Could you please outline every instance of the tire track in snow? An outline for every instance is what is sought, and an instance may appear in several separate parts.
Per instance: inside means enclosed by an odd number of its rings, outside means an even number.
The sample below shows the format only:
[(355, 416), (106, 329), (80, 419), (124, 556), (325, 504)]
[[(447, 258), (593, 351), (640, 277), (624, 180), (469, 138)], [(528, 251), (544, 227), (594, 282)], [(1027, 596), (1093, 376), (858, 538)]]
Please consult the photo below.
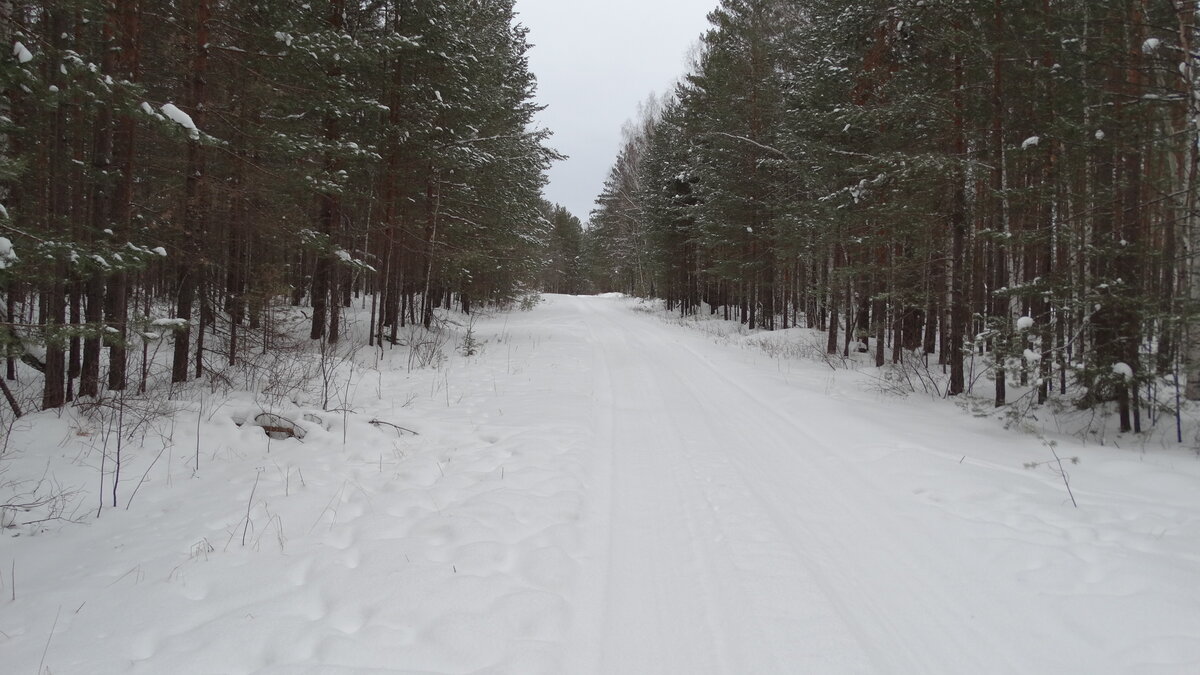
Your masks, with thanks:
[[(872, 482), (848, 462), (839, 461), (829, 445), (803, 426), (792, 411), (782, 411), (691, 348), (666, 326), (611, 305), (596, 305), (594, 321), (620, 327), (623, 346), (616, 353), (641, 372), (641, 389), (653, 386), (671, 403), (656, 422), (687, 442), (678, 446), (692, 486), (703, 486), (703, 535), (721, 540), (703, 552), (722, 573), (715, 602), (731, 620), (717, 630), (733, 635), (734, 669), (702, 672), (795, 672), (802, 658), (811, 658), (811, 672), (1021, 672), (1013, 644), (998, 644), (991, 626), (1042, 623), (1039, 619), (1018, 612), (977, 587), (989, 581), (976, 570), (964, 570), (938, 556), (954, 545), (922, 527), (894, 521), (886, 501), (875, 496)], [(814, 654), (803, 652), (805, 633), (822, 645)], [(918, 533), (913, 539), (900, 538), (896, 532)], [(841, 659), (815, 666), (821, 657)], [(618, 387), (614, 396), (633, 394)]]
[[(723, 367), (687, 345), (668, 326), (627, 313), (626, 327), (644, 335), (647, 346), (675, 342), (675, 349), (658, 349), (654, 359), (659, 371), (681, 378), (692, 397), (688, 405), (737, 417), (737, 426), (709, 424), (709, 429), (722, 443), (739, 479), (820, 583), (848, 626), (869, 649), (878, 672), (957, 672), (990, 673), (1033, 672), (1039, 664), (1020, 662), (1020, 650), (995, 638), (1010, 632), (1013, 625), (1027, 625), (1030, 638), (1059, 632), (1035, 611), (1020, 613), (985, 591), (990, 581), (985, 570), (968, 570), (942, 557), (955, 547), (919, 523), (896, 521), (874, 487), (876, 479), (865, 475), (850, 462), (838, 458), (829, 441), (850, 444), (849, 438), (888, 439), (888, 432), (865, 419), (859, 429), (831, 428), (831, 420), (810, 420), (831, 439), (827, 442), (801, 423), (797, 412), (779, 410), (774, 403), (727, 373), (737, 371), (733, 361)], [(897, 532), (916, 533), (917, 537), (899, 538)]]
[(685, 487), (671, 467), (679, 448), (657, 421), (663, 411), (655, 382), (629, 358), (634, 353), (621, 332), (597, 325), (586, 318), (594, 333), (605, 387), (597, 395), (597, 415), (601, 441), (598, 450), (610, 457), (609, 544), (602, 634), (595, 636), (602, 644), (599, 673), (727, 673), (724, 639), (710, 593), (701, 592), (720, 583), (695, 545), (700, 535)]
[(739, 480), (710, 445), (716, 436), (706, 426), (706, 409), (677, 376), (661, 368), (654, 335), (646, 336), (604, 310), (588, 316), (611, 383), (598, 399), (601, 414), (612, 418), (608, 444), (613, 455), (611, 548), (602, 673), (752, 673), (795, 672), (856, 673), (871, 671), (863, 652), (824, 593), (749, 494), (752, 488)]

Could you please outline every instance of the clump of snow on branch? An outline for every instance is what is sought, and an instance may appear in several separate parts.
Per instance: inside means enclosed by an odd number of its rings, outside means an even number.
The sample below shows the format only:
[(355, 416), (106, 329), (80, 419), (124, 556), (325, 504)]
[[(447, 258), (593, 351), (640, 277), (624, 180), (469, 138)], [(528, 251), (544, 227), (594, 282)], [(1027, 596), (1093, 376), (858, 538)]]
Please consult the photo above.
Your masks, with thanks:
[(188, 320), (183, 318), (159, 318), (151, 322), (151, 325), (160, 327), (181, 328), (188, 324)]
[(1134, 375), (1132, 367), (1128, 364), (1123, 362), (1118, 362), (1113, 364), (1112, 369), (1113, 373), (1126, 381), (1130, 381), (1133, 379)]
[(377, 271), (374, 267), (362, 260), (354, 257), (347, 251), (343, 249), (336, 249), (334, 254), (342, 263), (362, 270), (373, 272)]
[(1022, 150), (1027, 150), (1031, 148), (1039, 145), (1040, 141), (1040, 136), (1032, 136), (1026, 139), (1025, 139), (1021, 146)]
[(141, 111), (145, 114), (158, 120), (163, 121), (167, 120), (164, 116), (160, 114), (152, 107), (150, 103), (143, 101), (139, 106)]
[(1017, 328), (1020, 330), (1028, 330), (1032, 328), (1035, 324), (1035, 320), (1031, 317), (1027, 316), (1021, 316), (1017, 321)]
[(23, 64), (27, 63), (33, 59), (33, 54), (19, 41), (14, 43), (13, 51), (13, 55), (18, 59), (19, 63)]
[(11, 242), (7, 237), (0, 237), (0, 269), (7, 269), (19, 261)]
[(199, 131), (190, 115), (171, 103), (166, 103), (160, 107), (163, 114), (168, 118), (188, 130), (189, 137), (195, 140), (199, 140)]

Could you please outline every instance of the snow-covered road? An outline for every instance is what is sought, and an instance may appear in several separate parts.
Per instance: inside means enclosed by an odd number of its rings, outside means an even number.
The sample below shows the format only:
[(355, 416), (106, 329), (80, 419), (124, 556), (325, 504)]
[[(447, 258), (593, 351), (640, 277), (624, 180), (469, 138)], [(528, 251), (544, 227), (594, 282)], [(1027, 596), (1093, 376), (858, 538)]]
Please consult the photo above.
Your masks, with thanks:
[[(891, 400), (851, 402), (821, 389), (787, 386), (780, 374), (747, 367), (743, 359), (649, 315), (603, 299), (557, 299), (557, 311), (578, 313), (588, 326), (596, 359), (597, 452), (611, 457), (608, 538), (600, 673), (977, 673), (1096, 672), (1151, 669), (1153, 662), (1112, 661), (1114, 641), (1123, 642), (1137, 617), (1154, 616), (1159, 596), (1079, 604), (1071, 589), (1088, 576), (1101, 585), (1105, 566), (1084, 564), (1093, 547), (1082, 542), (1099, 534), (1033, 519), (1021, 528), (1021, 513), (1049, 507), (1048, 520), (1079, 518), (1063, 500), (1062, 487), (1022, 468), (1020, 458), (1041, 444), (1020, 435), (981, 438), (979, 432), (947, 432), (972, 421), (946, 410), (899, 421)], [(962, 474), (962, 491), (979, 490), (961, 509), (946, 503), (923, 485), (955, 480), (939, 472)], [(1024, 561), (1023, 574), (1047, 570), (1064, 585), (1044, 588), (1007, 568), (1016, 559)], [(1182, 627), (1195, 649), (1200, 606)], [(1043, 540), (1061, 534), (1061, 548), (1050, 555)], [(1004, 505), (1027, 497), (1031, 503), (1008, 513)], [(1195, 569), (1179, 579), (1200, 580)], [(1109, 599), (1118, 591), (1097, 589)]]
[[(1053, 458), (1043, 441), (926, 396), (884, 394), (862, 373), (832, 369), (819, 360), (775, 358), (748, 344), (759, 339), (796, 346), (815, 337), (802, 330), (726, 338), (730, 324), (678, 325), (631, 299), (549, 296), (534, 310), (478, 318), (472, 327), (473, 351), (449, 343), (437, 368), (415, 369), (402, 348), (357, 355), (358, 367), (339, 376), (338, 413), (247, 393), (216, 401), (200, 387), (126, 455), (120, 506), (93, 516), (102, 438), (76, 410), (33, 417), (14, 429), (3, 464), (9, 476), (45, 474), (80, 491), (82, 525), (12, 527), (0, 541), (0, 671), (65, 673), (484, 673), (499, 675), (1200, 673), (1200, 464), (1191, 448), (1121, 449), (1059, 438), (1080, 507), (1073, 508), (1060, 478), (1049, 467), (1023, 468)], [(304, 441), (269, 441), (256, 427), (235, 423), (266, 408), (299, 422), (309, 431)], [(368, 421), (383, 420), (419, 432), (420, 436)]]
[(849, 672), (866, 670), (869, 660), (853, 628), (839, 610), (831, 579), (815, 566), (807, 547), (819, 550), (824, 540), (797, 536), (792, 526), (810, 518), (821, 521), (832, 505), (822, 500), (825, 490), (811, 493), (807, 478), (782, 492), (773, 489), (782, 475), (758, 464), (783, 451), (787, 461), (780, 471), (812, 464), (795, 451), (809, 442), (792, 421), (737, 384), (735, 372), (724, 374), (662, 326), (608, 303), (587, 301), (576, 304), (588, 323), (597, 353), (597, 451), (611, 457), (609, 504), (609, 554), (604, 596), (602, 673), (706, 673)]

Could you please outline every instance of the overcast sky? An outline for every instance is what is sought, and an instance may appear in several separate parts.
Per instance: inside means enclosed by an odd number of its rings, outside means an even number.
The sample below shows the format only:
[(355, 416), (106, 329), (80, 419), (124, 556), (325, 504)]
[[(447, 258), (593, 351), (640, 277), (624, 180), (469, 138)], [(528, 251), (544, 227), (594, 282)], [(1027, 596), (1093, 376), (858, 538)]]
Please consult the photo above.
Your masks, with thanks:
[(585, 223), (619, 149), (622, 124), (636, 115), (638, 105), (652, 92), (663, 93), (684, 73), (688, 51), (708, 26), (706, 16), (719, 0), (517, 0), (518, 21), (530, 29), (530, 65), (538, 80), (538, 100), (549, 107), (540, 116), (539, 123), (555, 132), (550, 145), (571, 158), (552, 167), (546, 198), (565, 206)]

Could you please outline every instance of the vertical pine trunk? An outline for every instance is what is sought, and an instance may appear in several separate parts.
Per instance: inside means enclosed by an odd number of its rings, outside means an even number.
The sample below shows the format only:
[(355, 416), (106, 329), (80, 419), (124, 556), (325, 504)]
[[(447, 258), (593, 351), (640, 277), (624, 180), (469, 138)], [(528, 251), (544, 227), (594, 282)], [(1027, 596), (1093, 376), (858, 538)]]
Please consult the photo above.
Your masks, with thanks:
[[(45, 343), (46, 347), (43, 400), (43, 409), (62, 407), (66, 401), (65, 379), (67, 374), (62, 326), (66, 317), (67, 265), (64, 259), (55, 263), (55, 275), (44, 284), (41, 303), (41, 322), (44, 326)], [(66, 143), (68, 119), (65, 106), (57, 106), (51, 119), (47, 146), (49, 150), (46, 167), (46, 193), (48, 201), (44, 214), (46, 230), (64, 235), (69, 214), (69, 157)], [(46, 9), (46, 23), (53, 55), (63, 51), (67, 25), (65, 8)], [(55, 68), (51, 77), (61, 88), (65, 84)]]
[[(950, 283), (951, 317), (948, 337), (950, 376), (948, 395), (959, 395), (965, 392), (965, 380), (963, 350), (964, 333), (967, 321), (964, 288), (966, 281), (964, 271), (966, 236), (966, 199), (963, 173), (961, 167), (953, 172), (951, 207), (949, 222), (951, 230), (951, 276)], [(953, 102), (954, 110), (953, 133), (953, 154), (958, 161), (965, 161), (966, 152), (964, 108), (963, 96), (964, 72), (961, 54), (954, 56), (954, 83)]]
[[(990, 138), (991, 148), (991, 229), (995, 232), (1004, 232), (1006, 227), (1004, 215), (1004, 142), (1003, 135), (1005, 114), (1003, 91), (1003, 53), (1000, 46), (1004, 33), (1004, 10), (1002, 0), (994, 0), (993, 23), (994, 35), (997, 42), (992, 59), (992, 114)], [(1005, 341), (1003, 345), (993, 344), (993, 351), (997, 353), (994, 384), (994, 406), (1001, 407), (1007, 404), (1006, 375), (1004, 364), (1011, 327), (1007, 299), (993, 294), (989, 313), (995, 322), (1000, 322), (998, 340)], [(1004, 276), (1007, 266), (1003, 243), (997, 240), (992, 245), (992, 258), (990, 262), (993, 289), (1006, 286)]]
[[(16, 279), (10, 278), (5, 289), (6, 293), (5, 304), (6, 311), (5, 316), (7, 321), (15, 321), (17, 300), (21, 292), (21, 284)], [(12, 381), (16, 379), (16, 359), (14, 356), (15, 350), (11, 349), (6, 349), (6, 370), (5, 379)]]
[[(199, 257), (201, 239), (204, 233), (203, 182), (206, 168), (204, 148), (197, 138), (189, 138), (187, 147), (183, 226), (184, 236), (184, 253), (177, 262), (177, 305), (176, 316), (188, 322), (175, 333), (172, 373), (172, 382), (179, 383), (188, 381), (191, 323), (201, 271), (196, 261)], [(207, 78), (209, 39), (209, 22), (211, 18), (211, 0), (193, 0), (194, 14), (190, 92), (189, 100), (193, 120), (198, 128), (203, 128)], [(197, 348), (197, 369), (202, 370), (202, 348)], [(202, 336), (196, 342), (202, 344)]]
[[(236, 365), (240, 346), (240, 329), (245, 320), (246, 310), (247, 272), (246, 240), (247, 214), (246, 173), (248, 152), (247, 145), (247, 134), (238, 130), (234, 139), (232, 155), (232, 174), (230, 178), (229, 213), (227, 225), (225, 293), (226, 297), (224, 309), (229, 316), (228, 365)], [(240, 118), (257, 117), (248, 115), (246, 108), (247, 95), (243, 85), (237, 95), (240, 106)]]
[(826, 353), (832, 355), (837, 353), (838, 349), (839, 314), (838, 303), (838, 291), (836, 284), (837, 248), (835, 243), (830, 252), (825, 275), (827, 281), (826, 290), (828, 299), (825, 304), (828, 309), (828, 329), (826, 349)]
[(1188, 0), (1174, 0), (1182, 53), (1191, 55), (1182, 62), (1182, 94), (1187, 101), (1187, 133), (1181, 135), (1185, 148), (1181, 153), (1185, 158), (1181, 163), (1179, 181), (1182, 185), (1184, 196), (1183, 200), (1182, 241), (1186, 257), (1183, 280), (1192, 309), (1186, 316), (1184, 336), (1184, 369), (1186, 373), (1186, 398), (1192, 401), (1200, 401), (1200, 312), (1194, 308), (1200, 307), (1200, 215), (1196, 215), (1200, 204), (1200, 148), (1197, 143), (1196, 126), (1200, 121), (1200, 57), (1195, 54), (1200, 33), (1200, 8)]
[[(113, 137), (113, 164), (117, 174), (111, 204), (111, 221), (114, 229), (120, 236), (128, 236), (131, 228), (133, 195), (136, 122), (131, 110), (123, 109), (118, 112)], [(123, 390), (127, 387), (128, 292), (128, 274), (119, 272), (108, 278), (105, 310), (107, 322), (118, 331), (109, 353), (108, 389)], [(115, 57), (115, 69), (119, 78), (132, 82), (138, 81), (140, 54), (140, 0), (109, 0), (106, 12), (117, 12), (119, 17), (119, 49)]]
[(431, 176), (426, 187), (426, 218), (424, 230), (425, 239), (424, 246), (425, 264), (422, 301), (423, 309), (421, 322), (427, 330), (431, 328), (436, 300), (431, 296), (433, 280), (435, 248), (438, 231), (438, 219), (440, 208), (440, 177), (438, 171), (431, 168)]
[[(336, 301), (330, 302), (332, 296), (336, 298), (336, 286), (333, 280), (332, 251), (322, 251), (317, 253), (313, 274), (312, 289), (312, 320), (310, 339), (317, 340), (327, 336), (330, 342), (337, 342), (339, 338), (338, 331)], [(319, 212), (318, 219), (320, 230), (325, 236), (329, 246), (336, 246), (335, 236), (340, 224), (341, 214), (340, 196), (335, 191), (325, 191), (319, 197)], [(327, 23), (330, 31), (339, 32), (343, 29), (345, 10), (345, 0), (330, 0)], [(341, 139), (337, 115), (331, 110), (326, 112), (322, 124), (325, 141), (332, 146)], [(332, 181), (338, 170), (338, 161), (331, 151), (324, 156), (323, 176)], [(335, 65), (329, 72), (330, 77), (337, 77), (341, 72)], [(330, 304), (334, 305), (331, 318)]]
[[(11, 275), (5, 285), (5, 308), (4, 321), (17, 322), (16, 310), (17, 300), (21, 294), (22, 283)], [(13, 22), (13, 0), (0, 0), (0, 44), (12, 44)], [(16, 91), (0, 92), (0, 115), (10, 118), (18, 128), (24, 120), (18, 113), (20, 107), (15, 104), (21, 95)], [(0, 199), (11, 212), (17, 212), (21, 199), (21, 186), (14, 180), (12, 185), (0, 183)], [(24, 135), (16, 134), (0, 133), (0, 150), (19, 157), (22, 153), (25, 142)], [(6, 380), (16, 380), (16, 366), (15, 349), (5, 348)]]
[[(107, 177), (111, 164), (113, 123), (111, 107), (107, 105), (100, 105), (93, 126), (91, 155), (93, 174), (90, 189), (90, 222), (93, 233), (109, 229), (110, 209), (110, 181)], [(105, 278), (103, 271), (98, 270), (84, 281), (86, 300), (86, 321), (91, 329), (83, 344), (80, 390), (80, 396), (98, 396), (100, 387), (101, 338), (99, 331), (103, 317)], [(115, 63), (113, 46), (118, 17), (114, 12), (105, 11), (100, 47), (102, 53), (100, 71), (106, 75), (113, 75)]]
[(875, 364), (877, 368), (883, 366), (885, 362), (885, 330), (887, 322), (886, 317), (886, 305), (884, 301), (880, 299), (873, 300), (872, 316), (873, 328), (875, 343)]

